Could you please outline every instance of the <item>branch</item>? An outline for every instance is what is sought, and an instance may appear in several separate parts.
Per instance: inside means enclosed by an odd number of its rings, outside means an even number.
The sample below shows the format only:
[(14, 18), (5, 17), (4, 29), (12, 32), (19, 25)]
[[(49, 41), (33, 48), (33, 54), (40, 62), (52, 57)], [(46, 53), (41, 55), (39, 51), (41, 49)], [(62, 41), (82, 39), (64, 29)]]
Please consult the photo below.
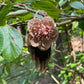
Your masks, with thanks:
[(58, 84), (60, 84), (58, 80), (53, 76), (55, 75), (50, 74), (48, 70), (46, 72), (50, 75), (53, 80)]
[(26, 23), (30, 20), (25, 20), (27, 21), (23, 21), (15, 23), (10, 24), (8, 25), (14, 26), (22, 24), (28, 24)]
[[(23, 7), (15, 6), (13, 7), (17, 8), (29, 11), (33, 13), (36, 13), (37, 11), (29, 8), (25, 6)], [(47, 13), (43, 11), (39, 11), (41, 12), (38, 12), (38, 14), (43, 16), (47, 16)]]
[[(74, 16), (67, 15), (61, 14), (59, 14), (67, 17), (73, 17), (69, 19), (71, 19), (72, 20), (68, 20), (63, 22), (56, 23), (58, 28), (60, 26), (62, 25), (67, 24), (68, 24), (74, 21), (76, 21), (83, 20), (84, 18), (84, 17)], [(25, 10), (27, 10), (31, 12), (36, 13), (37, 11), (29, 8), (25, 6), (26, 7), (21, 7), (15, 6), (13, 7), (19, 8)], [(48, 14), (45, 12), (39, 11), (41, 12), (38, 12), (39, 15), (46, 16)], [(68, 19), (68, 18), (67, 18), (67, 19)]]
[(7, 81), (11, 79), (17, 79), (17, 77), (22, 76), (24, 76), (24, 74), (28, 75), (27, 71), (24, 72), (20, 74), (9, 77), (6, 79)]
[(63, 14), (59, 14), (59, 15), (67, 17), (80, 17), (78, 16), (74, 16)]
[[(66, 24), (72, 23), (73, 21), (77, 21), (84, 20), (84, 17), (80, 17), (78, 18), (79, 17), (76, 18), (62, 22), (56, 23), (57, 28), (58, 27), (63, 25)], [(28, 20), (20, 22), (10, 24), (8, 24), (12, 26), (22, 24), (27, 24)]]
[[(76, 71), (71, 70), (67, 70), (65, 69), (61, 66), (59, 66), (59, 65), (54, 63), (54, 65), (60, 69), (61, 70), (72, 72), (72, 73)], [(56, 59), (52, 58), (53, 60), (57, 62)]]
[[(18, 5), (23, 5), (21, 6), (17, 6), (15, 5), (12, 7), (25, 10), (29, 11), (33, 13), (36, 13), (37, 11), (29, 8), (25, 6), (26, 4), (20, 4)], [(47, 13), (43, 11), (41, 11), (37, 14), (44, 16), (47, 16)], [(7, 4), (1, 3), (0, 2), (0, 6), (5, 6)], [(21, 7), (23, 6), (24, 6), (25, 7)]]
[(72, 23), (73, 21), (77, 21), (84, 20), (84, 17), (76, 17), (76, 18), (69, 20), (63, 22), (57, 23), (56, 22), (57, 27), (61, 26), (62, 25)]
[[(58, 14), (66, 17), (70, 17), (68, 18), (62, 18), (65, 19), (71, 19), (63, 22), (56, 23), (57, 27), (61, 26), (62, 25), (72, 23), (73, 21), (77, 21), (84, 20), (84, 17), (74, 16), (62, 14)], [(25, 10), (29, 11), (33, 13), (36, 13), (37, 11), (29, 8), (24, 5), (23, 6), (25, 7), (19, 6), (15, 6), (15, 5), (12, 7)], [(42, 11), (41, 11), (39, 12), (38, 13), (38, 14), (43, 16), (47, 16), (47, 13)], [(24, 22), (22, 21), (23, 22), (12, 23), (14, 24), (8, 24), (13, 26), (14, 25), (22, 24)], [(7, 4), (1, 3), (0, 5), (5, 5)], [(23, 21), (26, 23), (28, 21)], [(60, 20), (62, 19), (61, 17)]]

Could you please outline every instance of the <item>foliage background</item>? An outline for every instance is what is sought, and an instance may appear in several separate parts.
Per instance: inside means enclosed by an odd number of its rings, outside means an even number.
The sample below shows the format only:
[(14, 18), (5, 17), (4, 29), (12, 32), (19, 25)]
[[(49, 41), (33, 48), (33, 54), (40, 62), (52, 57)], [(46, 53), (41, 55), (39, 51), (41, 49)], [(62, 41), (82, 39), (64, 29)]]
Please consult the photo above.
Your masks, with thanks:
[[(0, 84), (84, 84), (84, 1), (82, 0), (0, 0)], [(39, 70), (35, 72), (34, 71), (35, 67), (35, 63), (33, 61), (31, 64), (31, 57), (27, 47), (26, 40), (27, 24), (28, 20), (32, 19), (34, 16), (37, 10), (39, 10), (47, 12), (48, 15), (54, 19), (57, 26), (57, 28), (59, 32), (59, 36), (55, 47), (55, 44), (52, 45), (52, 49), (51, 58), (48, 65), (49, 65), (48, 70), (43, 74), (39, 76)], [(39, 18), (43, 18), (43, 13), (41, 13), (36, 16)]]

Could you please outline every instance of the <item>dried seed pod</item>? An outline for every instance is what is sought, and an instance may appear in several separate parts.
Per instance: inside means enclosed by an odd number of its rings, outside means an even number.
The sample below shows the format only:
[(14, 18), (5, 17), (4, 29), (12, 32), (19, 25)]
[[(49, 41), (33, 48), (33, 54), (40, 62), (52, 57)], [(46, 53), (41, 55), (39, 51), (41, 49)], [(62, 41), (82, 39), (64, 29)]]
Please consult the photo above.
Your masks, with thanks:
[(45, 71), (47, 66), (48, 66), (48, 63), (50, 58), (51, 46), (53, 42), (57, 40), (58, 34), (58, 32), (54, 26), (54, 21), (51, 17), (47, 16), (46, 15), (43, 19), (39, 20), (38, 18), (34, 18), (29, 21), (28, 23), (28, 27), (29, 31), (27, 39), (28, 47), (32, 57), (32, 60), (35, 60), (36, 66), (36, 71), (39, 67), (40, 65), (40, 72), (44, 72)]

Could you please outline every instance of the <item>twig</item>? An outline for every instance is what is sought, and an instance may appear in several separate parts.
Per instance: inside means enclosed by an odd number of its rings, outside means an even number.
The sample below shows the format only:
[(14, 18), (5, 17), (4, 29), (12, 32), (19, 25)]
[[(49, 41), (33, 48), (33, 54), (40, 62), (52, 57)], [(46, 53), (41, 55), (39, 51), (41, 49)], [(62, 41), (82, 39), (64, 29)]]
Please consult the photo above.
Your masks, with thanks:
[(26, 71), (22, 73), (14, 76), (9, 77), (5, 80), (9, 81), (8, 80), (17, 78), (18, 76), (22, 76), (26, 73), (28, 72)]
[[(37, 11), (29, 8), (22, 4), (24, 7), (19, 6), (15, 6), (15, 5), (12, 7), (25, 10), (29, 11), (33, 13), (36, 13)], [(44, 16), (47, 16), (47, 13), (43, 11), (41, 11), (37, 14)], [(0, 5), (3, 6), (5, 6), (7, 4), (1, 3)], [(20, 3), (20, 5), (21, 5), (21, 4)]]
[[(62, 25), (72, 23), (74, 21), (79, 21), (84, 19), (84, 17), (80, 17), (78, 18), (74, 18), (76, 19), (69, 20), (62, 22), (56, 23), (57, 28), (58, 27)], [(20, 22), (9, 24), (9, 25), (13, 26), (14, 25), (23, 24), (23, 23), (27, 24), (28, 20)]]
[(56, 23), (57, 27), (61, 26), (62, 25), (72, 23), (73, 21), (77, 21), (84, 20), (84, 17), (78, 17), (76, 18), (71, 20), (63, 21), (65, 22)]
[(76, 71), (70, 70), (65, 69), (57, 64), (53, 64), (60, 69), (65, 71), (72, 72), (72, 73)]
[(53, 76), (55, 75), (50, 74), (48, 70), (46, 72), (50, 75), (53, 80), (58, 84), (60, 84), (58, 80)]
[(10, 24), (8, 25), (14, 26), (22, 24), (28, 24), (26, 23), (30, 20), (25, 20), (27, 21), (23, 21), (15, 23)]
[(22, 65), (18, 64), (17, 65), (26, 69), (30, 69), (28, 68), (30, 67)]
[[(13, 7), (17, 8), (29, 11), (33, 13), (36, 13), (37, 11), (29, 8), (25, 6), (23, 7), (15, 6)], [(38, 14), (43, 16), (47, 16), (47, 13), (42, 11), (41, 10)]]
[(74, 16), (63, 14), (58, 14), (66, 17), (80, 17), (78, 16)]
[[(62, 67), (59, 65), (54, 63), (55, 66), (62, 70), (72, 72), (73, 73), (75, 71), (71, 70), (67, 70)], [(55, 61), (56, 61), (53, 57), (52, 59)]]
[(65, 17), (63, 18), (59, 18), (59, 20), (69, 20), (72, 19), (70, 20), (75, 19), (79, 17)]
[(12, 7), (17, 8), (29, 11), (33, 13), (36, 13), (36, 10), (33, 10), (27, 7), (15, 6)]

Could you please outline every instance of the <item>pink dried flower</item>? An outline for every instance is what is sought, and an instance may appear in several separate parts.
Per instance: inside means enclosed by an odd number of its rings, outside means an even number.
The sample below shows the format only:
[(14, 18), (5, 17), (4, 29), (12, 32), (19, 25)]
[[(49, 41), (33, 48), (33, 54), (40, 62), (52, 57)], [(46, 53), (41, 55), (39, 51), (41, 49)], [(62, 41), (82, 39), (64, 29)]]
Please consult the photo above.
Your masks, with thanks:
[(34, 18), (28, 22), (29, 33), (28, 36), (28, 45), (30, 45), (34, 47), (37, 47), (41, 50), (48, 50), (52, 44), (52, 42), (56, 41), (56, 40), (58, 36), (58, 32), (54, 26), (54, 21), (51, 17), (47, 16), (45, 17), (41, 20), (37, 19), (39, 18)]

